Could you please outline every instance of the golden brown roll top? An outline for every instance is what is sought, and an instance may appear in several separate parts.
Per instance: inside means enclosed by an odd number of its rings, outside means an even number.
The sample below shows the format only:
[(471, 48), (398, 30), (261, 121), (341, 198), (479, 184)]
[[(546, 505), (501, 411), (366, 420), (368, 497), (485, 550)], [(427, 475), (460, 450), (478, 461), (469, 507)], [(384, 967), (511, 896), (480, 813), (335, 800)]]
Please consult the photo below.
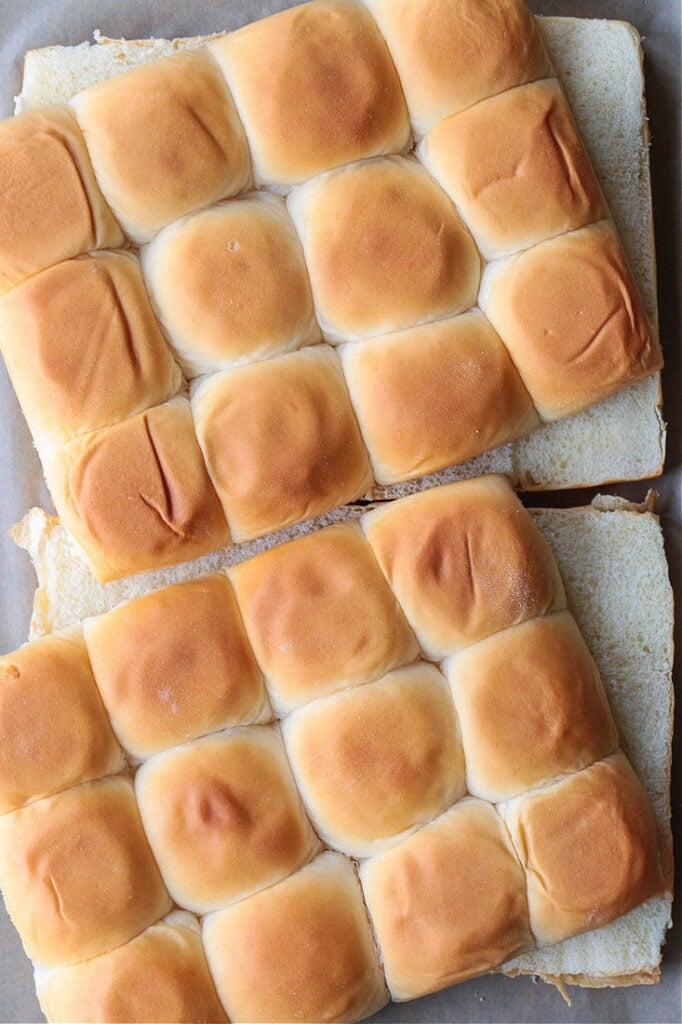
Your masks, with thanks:
[(559, 83), (553, 79), (510, 90), (440, 122), (426, 136), (419, 151), (426, 166), (454, 202), (485, 257), (489, 260), (600, 220), (608, 214), (594, 172)]
[[(225, 75), (243, 122), (252, 152), (256, 180), (284, 189), (320, 172), (359, 159), (403, 150), (410, 137), (410, 129), (401, 87), (388, 50), (372, 18), (361, 6), (341, 0), (318, 0), (258, 21), (208, 45)], [(267, 54), (267, 76), (263, 76), (263, 57)]]
[(420, 476), (459, 462), (527, 433), (540, 423), (527, 391), (505, 348), (488, 321), (476, 310), (462, 315), (378, 338), (343, 346), (340, 353), (352, 401), (378, 483), (387, 484)]
[(291, 349), (320, 340), (301, 245), (281, 200), (264, 194), (226, 202), (173, 223), (163, 230), (141, 254), (145, 280), (161, 321), (189, 377)]
[(182, 215), (239, 192), (250, 183), (250, 160), (243, 130), (218, 66), (205, 50), (180, 53), (131, 70), (91, 86), (75, 96), (71, 103), (86, 141), (88, 151), (101, 188), (128, 237), (138, 243), (148, 241), (161, 228)]
[(523, 0), (364, 0), (387, 41), (401, 80), (415, 133), (419, 136), (443, 118), (471, 106), (481, 100), (521, 84), (544, 78), (551, 74), (551, 65), (534, 18)]
[(172, 397), (182, 386), (182, 377), (151, 309), (137, 259), (124, 252), (106, 252), (68, 260), (34, 276), (0, 299), (0, 349), (32, 434), (39, 444), (51, 440), (65, 440), (116, 422)]
[(508, 349), (542, 419), (553, 420), (568, 416), (601, 400), (626, 385), (650, 375), (662, 367), (662, 352), (647, 322), (639, 294), (613, 225), (605, 221), (539, 244), (521, 254), (489, 264), (483, 276), (479, 302)]
[(199, 739), (149, 758), (137, 772), (135, 787), (142, 823), (165, 882), (173, 898), (183, 907), (203, 914), (240, 899), (285, 878), (313, 856), (319, 845), (307, 819), (293, 780), (278, 729), (253, 726)]
[(67, 108), (54, 105), (29, 112), (0, 122), (0, 293), (8, 290), (28, 277), (62, 260), (99, 248), (114, 248), (123, 244), (123, 235), (103, 197), (94, 175), (82, 135), (73, 115)]
[(84, 635), (97, 684), (115, 730), (126, 750), (140, 760), (164, 749), (221, 729), (270, 717), (262, 679), (244, 630), (234, 596), (226, 576), (222, 573), (163, 588), (133, 600), (84, 623)]
[(293, 713), (283, 722), (283, 733), (289, 759), (302, 797), (317, 831), (327, 844), (355, 857), (369, 856), (408, 830), (442, 812), (464, 794), (464, 763), (455, 713), (445, 680), (434, 666), (420, 664), (396, 670), (377, 681), (317, 700)]
[(623, 754), (619, 752), (608, 758), (543, 790), (516, 798), (500, 808), (527, 873), (531, 927), (538, 943), (555, 943), (573, 935), (603, 926), (645, 900), (665, 891), (658, 858), (656, 825), (651, 808), (641, 785)]
[(358, 498), (369, 490), (372, 480), (367, 453), (360, 434), (336, 353), (327, 346), (316, 346), (258, 363), (211, 375), (196, 386), (192, 394), (192, 407), (197, 433), (209, 473), (221, 501), (234, 540), (240, 541), (282, 528)]
[(38, 798), (50, 795), (68, 787), (122, 770), (124, 766), (123, 754), (113, 735), (101, 698), (96, 688), (82, 636), (75, 630), (45, 637), (0, 658), (0, 814), (16, 809)]
[(195, 433), (188, 401), (176, 399), (101, 430), (80, 437), (49, 453), (45, 467), (47, 480), (58, 514), (85, 552), (97, 578), (106, 580), (192, 558), (224, 545), (229, 535), (221, 506), (209, 479)]
[(340, 524), (290, 542), (245, 561), (229, 570), (249, 638), (265, 675), (273, 706), (282, 715), (312, 699), (377, 678), (394, 667), (413, 661), (418, 655), (418, 645), (357, 524)]
[(362, 522), (368, 540), (426, 655), (436, 660), (510, 626), (566, 606), (562, 582), (550, 547), (504, 477), (490, 476), (428, 490), (367, 514)]
[(359, 1020), (381, 1009), (388, 1001), (383, 975), (376, 955), (361, 891), (351, 862), (342, 855), (327, 851), (285, 881), (204, 919), (203, 934), (207, 957), (220, 998), (231, 1020), (267, 1024), (342, 1022)]
[(411, 999), (490, 970), (533, 943), (528, 921), (525, 875), (503, 823), (491, 805), (468, 797), (397, 845), (360, 865), (360, 878), (376, 935), (391, 996), (396, 1002)]
[(480, 257), (470, 235), (461, 222), (451, 201), (417, 160), (393, 157), (350, 166), (321, 176), (295, 190), (288, 199), (288, 207), (303, 243), (319, 322), (326, 339), (335, 342), (382, 334), (465, 310), (474, 304), (480, 276)]
[(217, 1023), (227, 1021), (207, 966), (199, 924), (191, 914), (176, 911), (132, 940), (106, 954), (73, 966), (36, 971), (36, 988), (42, 1011), (48, 1020), (65, 1024), (77, 1020), (89, 1024), (105, 1021), (115, 1024), (155, 1024), (172, 1021), (181, 1024), (200, 1021)]
[(496, 803), (567, 773), (577, 771), (611, 753), (617, 747), (617, 735), (597, 668), (571, 614), (560, 612), (514, 626), (460, 652), (447, 660), (443, 668), (450, 682), (461, 727), (466, 763), (467, 791)]
[(0, 883), (7, 908), (29, 956), (41, 966), (68, 965), (103, 953), (129, 940), (167, 913), (171, 904), (143, 832), (132, 786), (125, 778), (117, 777), (87, 783), (31, 804), (0, 818)]

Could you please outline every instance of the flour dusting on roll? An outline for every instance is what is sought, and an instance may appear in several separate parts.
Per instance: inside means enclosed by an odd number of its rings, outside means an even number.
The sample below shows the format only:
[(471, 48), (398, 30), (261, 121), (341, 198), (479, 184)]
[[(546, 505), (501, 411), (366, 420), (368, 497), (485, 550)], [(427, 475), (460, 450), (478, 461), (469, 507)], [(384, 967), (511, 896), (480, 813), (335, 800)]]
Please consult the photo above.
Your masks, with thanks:
[(551, 549), (504, 477), (490, 476), (429, 490), (367, 513), (362, 527), (426, 655), (437, 661), (504, 628), (566, 606), (565, 592)]

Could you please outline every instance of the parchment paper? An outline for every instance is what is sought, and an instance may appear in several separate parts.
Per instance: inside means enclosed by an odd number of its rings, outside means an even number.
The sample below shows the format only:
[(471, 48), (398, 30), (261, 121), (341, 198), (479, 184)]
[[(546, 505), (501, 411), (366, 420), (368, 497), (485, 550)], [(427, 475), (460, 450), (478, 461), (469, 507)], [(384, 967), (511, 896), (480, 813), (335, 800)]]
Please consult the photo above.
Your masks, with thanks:
[[(664, 380), (664, 410), (669, 426), (667, 472), (652, 485), (657, 489), (672, 577), (678, 596), (682, 598), (682, 521), (680, 517), (682, 472), (681, 306), (680, 129), (681, 0), (530, 0), (530, 7), (538, 14), (630, 20), (643, 35), (646, 55), (647, 97), (653, 143), (652, 156), (661, 331), (667, 364)], [(90, 39), (95, 28), (107, 36), (134, 38), (194, 35), (235, 28), (290, 4), (291, 0), (7, 0), (0, 0), (0, 118), (13, 114), (13, 97), (21, 88), (22, 58), (26, 50), (52, 44), (72, 45)], [(529, 978), (513, 980), (490, 975), (408, 1004), (391, 1005), (374, 1018), (378, 1022), (491, 1022), (642, 1022), (677, 1024), (682, 1020), (682, 929), (679, 925), (669, 933), (660, 986), (597, 990), (571, 989), (572, 1007), (566, 1006), (557, 991)], [(5, 533), (33, 505), (52, 508), (30, 439), (4, 368), (0, 364), (0, 568), (0, 653), (10, 651), (26, 640), (35, 580), (27, 555), (17, 549)], [(0, 1022), (29, 1022), (43, 1020), (34, 994), (30, 965), (4, 909), (0, 908)], [(583, 505), (594, 492), (574, 491), (552, 496), (530, 495), (527, 504)], [(601, 488), (640, 501), (649, 487), (647, 483)], [(673, 790), (674, 829), (680, 850), (681, 788), (678, 783)], [(676, 752), (680, 752), (680, 733), (677, 729)], [(677, 775), (682, 758), (676, 757)]]

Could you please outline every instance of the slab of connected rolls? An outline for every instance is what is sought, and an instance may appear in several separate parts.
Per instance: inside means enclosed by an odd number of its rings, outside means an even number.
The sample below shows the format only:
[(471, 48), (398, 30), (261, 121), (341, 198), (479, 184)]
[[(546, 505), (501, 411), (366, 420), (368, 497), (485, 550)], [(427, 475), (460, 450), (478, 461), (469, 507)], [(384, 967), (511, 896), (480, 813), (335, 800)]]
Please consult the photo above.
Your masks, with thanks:
[(643, 791), (622, 752), (595, 664), (570, 613), (551, 549), (502, 477), (486, 477), (413, 496), (266, 552), (221, 573), (149, 593), (84, 623), (82, 629), (45, 637), (0, 660), (0, 885), (27, 952), (34, 961), (40, 1002), (50, 1021), (351, 1021), (370, 1015), (388, 1000), (408, 1000), (495, 967), (522, 950), (597, 928), (666, 888), (658, 862), (656, 824)]
[(532, 17), (520, 0), (366, 0), (316, 0), (233, 32), (196, 51), (178, 54), (87, 88), (66, 105), (28, 113), (0, 124), (0, 347), (40, 453), (57, 510), (103, 580), (187, 559), (227, 543), (252, 538), (358, 498), (373, 486), (426, 474), (524, 434), (541, 422), (566, 416), (661, 368), (661, 357), (584, 148)]

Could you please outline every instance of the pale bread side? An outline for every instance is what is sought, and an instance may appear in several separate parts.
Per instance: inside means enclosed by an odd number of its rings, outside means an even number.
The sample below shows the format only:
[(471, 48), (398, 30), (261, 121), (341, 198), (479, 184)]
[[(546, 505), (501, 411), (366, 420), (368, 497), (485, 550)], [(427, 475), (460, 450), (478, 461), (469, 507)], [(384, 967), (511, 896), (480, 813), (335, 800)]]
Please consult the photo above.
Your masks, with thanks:
[[(637, 32), (627, 23), (566, 18), (538, 19), (551, 57), (564, 86), (624, 244), (652, 324), (657, 327), (656, 272), (648, 152), (649, 141), (645, 107), (641, 44)], [(491, 472), (506, 473), (517, 487), (525, 490), (558, 489), (657, 476), (662, 470), (665, 446), (665, 425), (662, 418), (660, 378), (657, 374), (570, 418), (542, 426), (525, 437), (482, 454), (476, 458), (415, 481), (376, 488), (372, 495), (377, 498), (398, 497), (430, 485)], [(85, 43), (72, 47), (55, 46), (29, 52), (25, 59), (23, 88), (15, 103), (17, 114), (48, 102), (64, 102), (93, 82), (177, 51), (201, 45), (203, 38), (167, 40), (114, 40), (97, 37), (94, 45)]]

